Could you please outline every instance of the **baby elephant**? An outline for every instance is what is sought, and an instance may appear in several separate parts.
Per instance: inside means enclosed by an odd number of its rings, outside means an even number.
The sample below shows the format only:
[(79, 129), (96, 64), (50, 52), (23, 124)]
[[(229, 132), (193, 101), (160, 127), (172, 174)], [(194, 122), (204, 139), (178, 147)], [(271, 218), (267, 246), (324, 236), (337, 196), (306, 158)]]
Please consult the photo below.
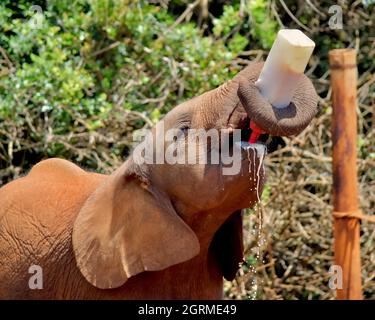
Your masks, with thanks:
[[(177, 106), (164, 117), (162, 134), (156, 128), (145, 138), (142, 152), (136, 148), (126, 162), (109, 176), (84, 171), (74, 164), (62, 159), (49, 159), (36, 164), (28, 174), (0, 188), (0, 299), (220, 299), (223, 295), (223, 278), (233, 279), (243, 258), (241, 209), (253, 206), (260, 198), (265, 178), (262, 163), (265, 146), (234, 142), (223, 143), (225, 135), (230, 138), (242, 129), (242, 140), (248, 140), (250, 119), (271, 135), (294, 135), (302, 131), (316, 114), (317, 96), (311, 82), (303, 75), (289, 107), (277, 110), (263, 98), (254, 84), (263, 64), (251, 64), (234, 78), (215, 89)], [(240, 156), (237, 169), (223, 173), (229, 166), (223, 160), (223, 153), (234, 156), (236, 152)], [(164, 161), (168, 156), (173, 158), (177, 151), (186, 151), (189, 159), (185, 161), (179, 156), (174, 161)], [(210, 137), (201, 140), (201, 134), (189, 135), (190, 131), (211, 133)], [(191, 161), (202, 159), (210, 157), (210, 161)], [(211, 160), (216, 155), (220, 161)]]

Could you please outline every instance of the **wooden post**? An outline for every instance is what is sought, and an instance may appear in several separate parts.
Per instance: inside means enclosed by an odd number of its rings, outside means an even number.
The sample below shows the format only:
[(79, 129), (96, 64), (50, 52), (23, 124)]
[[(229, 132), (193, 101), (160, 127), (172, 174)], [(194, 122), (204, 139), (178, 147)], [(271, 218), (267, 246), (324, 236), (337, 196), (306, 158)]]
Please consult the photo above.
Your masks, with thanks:
[(333, 200), (334, 212), (342, 213), (342, 216), (334, 215), (334, 248), (335, 264), (342, 267), (342, 289), (337, 289), (337, 299), (362, 299), (361, 274), (360, 249), (360, 221), (353, 217), (345, 217), (345, 213), (358, 212), (357, 167), (356, 163), (357, 157), (357, 117), (356, 113), (357, 105), (357, 77), (356, 54), (355, 49), (336, 49), (329, 52), (329, 59), (331, 75), (332, 97), (333, 112), (332, 119), (333, 165)]

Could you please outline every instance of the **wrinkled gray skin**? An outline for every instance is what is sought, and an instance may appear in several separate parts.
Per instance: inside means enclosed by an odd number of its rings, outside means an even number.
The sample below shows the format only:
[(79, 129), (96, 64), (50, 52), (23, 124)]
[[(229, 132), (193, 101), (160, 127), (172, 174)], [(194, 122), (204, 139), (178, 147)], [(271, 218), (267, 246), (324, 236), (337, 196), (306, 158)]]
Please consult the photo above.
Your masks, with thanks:
[[(250, 151), (250, 158), (244, 150), (240, 173), (230, 176), (222, 176), (222, 166), (217, 164), (179, 165), (137, 165), (132, 156), (110, 176), (86, 172), (69, 162), (59, 159), (50, 159), (36, 164), (29, 174), (0, 188), (0, 298), (37, 299), (216, 299), (222, 297), (223, 276), (232, 280), (243, 257), (241, 209), (253, 206), (257, 200), (256, 187), (261, 195), (264, 182), (264, 173), (261, 169), (259, 179), (253, 179), (260, 160)], [(252, 86), (260, 71), (260, 65), (251, 65), (233, 79), (218, 88), (179, 105), (167, 114), (164, 119), (165, 130), (172, 128), (191, 129), (198, 128), (223, 130), (246, 129), (252, 116), (248, 111), (263, 107), (271, 110), (268, 104)], [(300, 101), (306, 102), (311, 110), (316, 104), (316, 97), (310, 82), (304, 79), (305, 90), (299, 89), (293, 109), (301, 109)], [(32, 275), (28, 272), (30, 265), (40, 265), (43, 270), (43, 289), (30, 290), (28, 281)], [(311, 119), (299, 115), (293, 124), (289, 112), (285, 127), (285, 131), (298, 127), (300, 131)], [(270, 127), (282, 131), (283, 119)], [(184, 143), (188, 143), (183, 134), (179, 139)], [(253, 106), (255, 100), (260, 106)]]

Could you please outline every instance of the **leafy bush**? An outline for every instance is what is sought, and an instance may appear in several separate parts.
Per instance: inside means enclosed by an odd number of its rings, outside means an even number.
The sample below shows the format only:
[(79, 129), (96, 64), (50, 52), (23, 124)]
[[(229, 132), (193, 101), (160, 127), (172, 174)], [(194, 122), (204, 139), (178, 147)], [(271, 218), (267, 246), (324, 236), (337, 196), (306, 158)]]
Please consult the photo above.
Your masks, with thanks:
[[(1, 172), (5, 179), (20, 174), (16, 167), (25, 169), (44, 157), (61, 156), (77, 161), (93, 169), (105, 170), (110, 163), (108, 157), (94, 150), (87, 151), (87, 143), (104, 143), (104, 149), (110, 148), (110, 152), (116, 156), (126, 155), (131, 142), (130, 132), (145, 125), (148, 118), (154, 123), (167, 111), (180, 102), (219, 85), (238, 71), (239, 67), (231, 62), (248, 43), (247, 39), (237, 33), (230, 37), (229, 32), (240, 22), (237, 9), (226, 5), (223, 15), (215, 20), (215, 37), (205, 35), (193, 22), (174, 25), (174, 16), (157, 6), (141, 2), (100, 0), (96, 1), (40, 1), (44, 17), (40, 28), (34, 28), (30, 8), (36, 1), (21, 1), (16, 4), (8, 0), (0, 4), (1, 37), (0, 42), (5, 60), (0, 85), (0, 129), (3, 133), (0, 139), (3, 149), (1, 153), (1, 166), (10, 170)], [(110, 127), (116, 129), (112, 136), (106, 131)], [(94, 133), (102, 133), (101, 140)], [(98, 163), (98, 158), (105, 161)]]

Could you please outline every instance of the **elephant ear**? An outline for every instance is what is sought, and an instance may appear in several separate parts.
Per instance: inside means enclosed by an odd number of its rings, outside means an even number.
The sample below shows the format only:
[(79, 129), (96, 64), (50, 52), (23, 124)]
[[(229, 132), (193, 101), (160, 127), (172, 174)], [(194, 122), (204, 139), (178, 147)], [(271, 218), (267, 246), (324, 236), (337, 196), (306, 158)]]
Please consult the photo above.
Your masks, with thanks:
[(73, 247), (78, 267), (87, 281), (96, 287), (103, 289), (116, 288), (122, 285), (131, 277), (145, 271), (157, 271), (190, 259), (199, 253), (199, 243), (195, 234), (177, 214), (168, 198), (163, 193), (156, 190), (145, 180), (140, 179), (133, 169), (135, 165), (128, 162), (107, 178), (101, 186), (91, 194), (84, 204), (78, 215), (73, 227)]
[(231, 215), (219, 229), (215, 235), (211, 247), (221, 269), (223, 277), (230, 281), (234, 279), (241, 264), (244, 260), (243, 256), (244, 252), (243, 242), (242, 217), (242, 211), (238, 210)]

